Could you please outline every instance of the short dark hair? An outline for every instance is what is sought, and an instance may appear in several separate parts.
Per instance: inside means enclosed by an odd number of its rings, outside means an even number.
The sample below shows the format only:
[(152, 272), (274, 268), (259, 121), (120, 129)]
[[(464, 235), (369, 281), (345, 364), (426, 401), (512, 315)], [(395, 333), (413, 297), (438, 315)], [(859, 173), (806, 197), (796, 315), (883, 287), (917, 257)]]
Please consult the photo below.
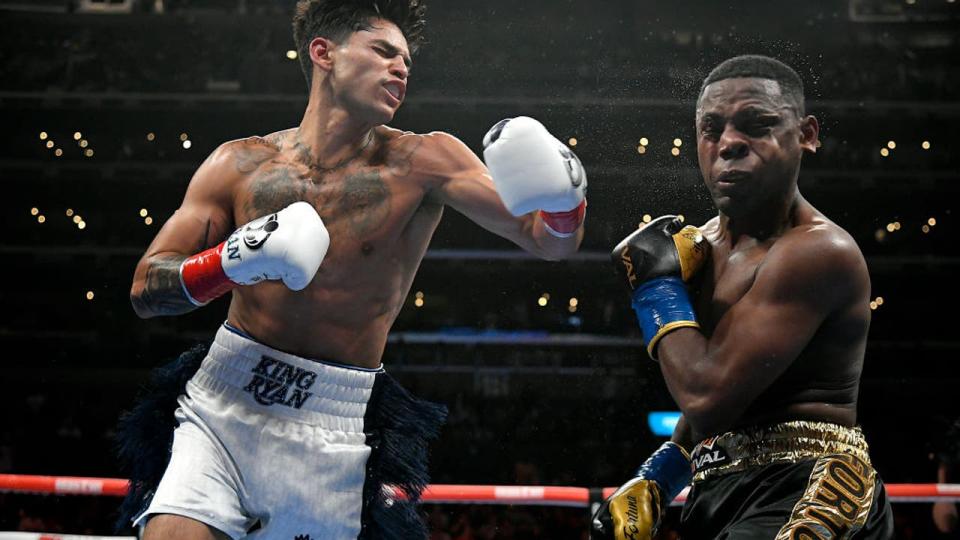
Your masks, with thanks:
[(415, 54), (424, 40), (422, 33), (425, 23), (424, 15), (426, 10), (423, 0), (301, 0), (297, 2), (293, 22), (293, 35), (301, 67), (309, 87), (312, 77), (312, 64), (309, 54), (309, 44), (315, 37), (320, 36), (339, 42), (357, 30), (368, 30), (372, 27), (370, 21), (375, 18), (382, 18), (395, 24), (407, 40), (411, 54)]
[(801, 79), (797, 72), (786, 64), (774, 58), (761, 55), (741, 55), (726, 60), (714, 68), (704, 80), (701, 86), (698, 101), (702, 98), (705, 89), (708, 85), (718, 81), (733, 78), (759, 78), (773, 80), (778, 82), (783, 96), (791, 102), (796, 108), (798, 115), (803, 116), (805, 112), (805, 102), (803, 84)]

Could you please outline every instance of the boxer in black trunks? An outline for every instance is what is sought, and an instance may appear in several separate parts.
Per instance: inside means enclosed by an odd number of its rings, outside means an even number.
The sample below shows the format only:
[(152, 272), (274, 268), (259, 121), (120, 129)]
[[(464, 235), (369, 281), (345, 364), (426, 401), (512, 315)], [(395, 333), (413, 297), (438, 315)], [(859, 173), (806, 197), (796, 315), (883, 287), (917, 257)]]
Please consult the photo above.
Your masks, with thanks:
[(892, 516), (882, 483), (872, 466), (863, 436), (856, 424), (856, 405), (870, 318), (870, 281), (864, 258), (853, 238), (804, 199), (797, 186), (802, 154), (816, 152), (819, 128), (816, 118), (805, 114), (802, 82), (794, 70), (773, 58), (741, 55), (721, 63), (704, 80), (697, 103), (696, 128), (700, 170), (720, 214), (697, 230), (668, 215), (631, 234), (613, 250), (614, 262), (632, 289), (632, 299), (650, 356), (659, 361), (667, 386), (683, 413), (672, 439), (649, 458), (638, 473), (601, 506), (593, 522), (594, 539), (652, 538), (669, 502), (692, 480), (693, 484), (681, 517), (681, 537), (712, 539), (823, 539), (892, 537)]

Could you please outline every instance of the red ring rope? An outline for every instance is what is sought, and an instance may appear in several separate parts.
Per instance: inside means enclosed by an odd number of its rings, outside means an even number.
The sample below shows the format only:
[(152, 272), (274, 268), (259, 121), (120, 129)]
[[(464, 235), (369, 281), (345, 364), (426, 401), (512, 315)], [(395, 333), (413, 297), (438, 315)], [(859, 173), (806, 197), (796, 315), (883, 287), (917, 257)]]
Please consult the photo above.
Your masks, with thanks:
[[(432, 484), (423, 492), (422, 501), (426, 503), (443, 503), (527, 504), (559, 506), (587, 507), (590, 503), (590, 489), (581, 487), (543, 486), (511, 486)], [(0, 491), (43, 494), (123, 496), (127, 493), (129, 482), (125, 479), (0, 474)], [(960, 484), (886, 484), (887, 494), (893, 502), (911, 502), (960, 501)], [(602, 494), (605, 499), (617, 488), (603, 488)], [(673, 503), (682, 503), (686, 496), (686, 489)]]

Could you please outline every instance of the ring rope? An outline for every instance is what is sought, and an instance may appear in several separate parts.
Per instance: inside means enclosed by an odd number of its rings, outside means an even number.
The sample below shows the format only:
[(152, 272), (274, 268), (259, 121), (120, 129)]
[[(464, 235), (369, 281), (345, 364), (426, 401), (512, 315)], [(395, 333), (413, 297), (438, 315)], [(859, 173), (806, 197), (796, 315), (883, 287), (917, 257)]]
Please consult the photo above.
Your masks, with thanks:
[[(589, 507), (591, 489), (582, 487), (431, 484), (423, 493), (421, 499), (423, 503), (446, 504), (465, 504), (472, 503), (518, 505), (535, 505)], [(127, 495), (129, 480), (113, 478), (0, 474), (0, 492), (14, 492), (40, 494), (120, 496)], [(886, 484), (886, 490), (891, 501), (909, 503), (960, 501), (960, 484)], [(612, 487), (599, 490), (604, 499), (617, 489)], [(685, 501), (687, 493), (686, 489), (673, 502), (674, 506)], [(403, 496), (398, 490), (396, 496)]]

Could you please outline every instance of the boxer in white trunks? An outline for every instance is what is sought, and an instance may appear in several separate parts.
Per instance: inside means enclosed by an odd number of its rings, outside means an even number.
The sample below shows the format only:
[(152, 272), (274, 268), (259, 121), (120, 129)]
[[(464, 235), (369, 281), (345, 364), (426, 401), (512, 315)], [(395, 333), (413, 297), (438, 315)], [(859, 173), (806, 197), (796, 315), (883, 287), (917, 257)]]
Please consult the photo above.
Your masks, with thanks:
[[(543, 259), (561, 260), (576, 252), (583, 235), (586, 177), (578, 158), (534, 119), (521, 117), (498, 122), (483, 139), (486, 165), (455, 137), (445, 133), (416, 134), (386, 127), (405, 98), (412, 54), (421, 42), (424, 6), (419, 0), (387, 1), (310, 0), (298, 2), (293, 32), (309, 87), (309, 101), (300, 126), (268, 135), (227, 142), (215, 150), (197, 170), (180, 207), (158, 233), (137, 266), (130, 296), (136, 313), (143, 318), (188, 313), (229, 292), (231, 296), (227, 320), (208, 349), (183, 355), (188, 381), (179, 397), (172, 446), (151, 444), (167, 463), (157, 488), (152, 473), (136, 475), (127, 508), (148, 539), (261, 537), (295, 539), (412, 538), (426, 535), (413, 506), (386, 498), (383, 484), (401, 485), (414, 503), (426, 482), (426, 441), (436, 435), (444, 415), (441, 407), (414, 399), (385, 374), (380, 362), (389, 330), (399, 312), (445, 206), (451, 206), (485, 228)], [(126, 436), (143, 430), (133, 419), (174, 417), (173, 406), (167, 415), (133, 414), (121, 429)], [(152, 447), (142, 439), (123, 442), (127, 456), (139, 461), (138, 450)]]

